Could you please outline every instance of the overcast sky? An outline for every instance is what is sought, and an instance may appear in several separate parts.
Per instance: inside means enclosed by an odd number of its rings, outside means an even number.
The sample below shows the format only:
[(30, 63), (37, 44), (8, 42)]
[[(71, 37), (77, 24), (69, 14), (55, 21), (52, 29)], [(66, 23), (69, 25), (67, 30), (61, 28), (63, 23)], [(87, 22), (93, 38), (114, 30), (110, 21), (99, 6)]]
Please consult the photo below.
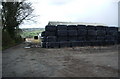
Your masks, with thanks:
[(38, 0), (40, 1), (36, 0), (29, 0), (27, 1), (32, 2), (33, 6), (35, 10), (34, 10), (33, 14), (38, 15), (35, 20), (37, 21), (37, 23), (27, 22), (26, 22), (19, 27), (24, 28), (42, 28), (46, 26), (44, 25), (47, 25), (49, 21), (57, 21), (74, 22), (79, 22), (92, 23), (96, 23), (105, 24), (111, 26), (118, 26), (118, 1), (120, 0)]

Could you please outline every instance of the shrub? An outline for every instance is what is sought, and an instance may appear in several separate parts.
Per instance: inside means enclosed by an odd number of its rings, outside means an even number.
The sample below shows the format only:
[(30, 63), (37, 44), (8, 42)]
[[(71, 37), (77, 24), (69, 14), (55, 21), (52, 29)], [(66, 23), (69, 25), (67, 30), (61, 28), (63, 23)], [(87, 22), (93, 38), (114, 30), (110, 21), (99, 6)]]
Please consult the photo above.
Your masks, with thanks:
[(2, 50), (3, 50), (10, 47), (15, 45), (15, 41), (11, 38), (8, 32), (4, 31), (3, 33), (2, 31)]
[(19, 44), (23, 42), (23, 38), (19, 35), (15, 35), (15, 38), (11, 38), (8, 32), (7, 31), (3, 31), (2, 34), (2, 50), (3, 50), (10, 47), (15, 46), (17, 44)]

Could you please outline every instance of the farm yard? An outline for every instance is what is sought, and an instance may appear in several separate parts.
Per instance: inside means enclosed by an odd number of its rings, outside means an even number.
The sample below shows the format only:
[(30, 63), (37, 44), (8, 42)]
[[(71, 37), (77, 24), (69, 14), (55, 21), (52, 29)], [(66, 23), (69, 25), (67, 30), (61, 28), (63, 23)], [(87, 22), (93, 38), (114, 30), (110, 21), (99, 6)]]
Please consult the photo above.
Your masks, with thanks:
[(44, 77), (85, 77), (101, 77), (105, 78), (109, 77), (110, 78), (119, 77), (120, 74), (119, 63), (120, 39), (120, 30), (119, 26), (120, 26), (119, 18), (117, 18), (120, 11), (120, 4), (119, 6), (120, 1), (116, 0), (103, 0), (99, 1), (95, 0), (50, 0), (42, 1), (44, 0), (30, 1), (25, 0), (19, 1), (14, 0), (10, 1), (2, 0), (2, 3), (0, 3), (1, 16), (0, 20), (1, 25), (1, 29), (2, 35), (1, 33), (2, 46), (0, 47), (2, 56), (1, 62), (2, 66), (1, 70), (3, 79), (15, 78), (32, 78), (37, 77), (35, 78)]
[[(10, 48), (3, 51), (3, 77), (118, 77), (119, 71), (118, 62), (119, 40), (117, 39), (118, 33), (118, 28), (114, 27), (94, 26), (90, 26), (76, 25), (78, 26), (72, 25), (67, 26), (65, 25), (59, 25), (55, 26), (53, 25), (49, 25), (45, 27), (45, 31), (41, 32), (41, 36), (37, 36), (37, 40), (35, 37), (33, 38), (26, 38), (25, 42), (19, 45)], [(79, 39), (79, 37), (85, 38), (83, 39)], [(60, 40), (59, 37), (63, 37)], [(100, 39), (95, 39), (98, 37)], [(91, 37), (95, 37), (96, 38), (91, 38)], [(67, 38), (67, 39), (64, 38), (68, 37)], [(66, 30), (64, 29), (67, 28)], [(110, 38), (107, 37), (109, 36)], [(72, 37), (77, 37), (75, 38)]]
[(99, 46), (95, 46), (97, 47), (91, 46), (84, 47), (62, 48), (48, 48), (50, 49), (42, 48), (23, 48), (27, 45), (25, 44), (21, 44), (3, 51), (3, 77), (118, 77), (118, 51), (119, 45), (109, 46), (103, 46), (105, 47)]

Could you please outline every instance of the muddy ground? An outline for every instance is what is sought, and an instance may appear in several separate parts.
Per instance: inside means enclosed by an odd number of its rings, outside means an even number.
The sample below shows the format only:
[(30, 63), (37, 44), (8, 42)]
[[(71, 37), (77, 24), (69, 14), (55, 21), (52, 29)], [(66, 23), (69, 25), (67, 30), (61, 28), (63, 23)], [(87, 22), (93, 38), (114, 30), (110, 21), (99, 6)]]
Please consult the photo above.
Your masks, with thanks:
[(3, 72), (3, 77), (117, 77), (118, 75), (118, 45), (101, 47), (84, 47), (66, 48), (54, 48), (50, 49), (44, 48), (24, 48), (25, 46), (25, 44), (20, 44), (20, 45), (10, 48), (4, 51), (3, 52), (2, 56), (3, 60), (2, 66)]

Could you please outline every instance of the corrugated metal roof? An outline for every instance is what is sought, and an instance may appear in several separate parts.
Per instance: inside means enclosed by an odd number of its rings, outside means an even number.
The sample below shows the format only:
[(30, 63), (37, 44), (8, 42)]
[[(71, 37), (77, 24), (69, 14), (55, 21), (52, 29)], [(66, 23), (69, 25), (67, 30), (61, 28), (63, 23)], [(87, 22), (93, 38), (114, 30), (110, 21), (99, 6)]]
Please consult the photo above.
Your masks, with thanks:
[(78, 22), (66, 22), (54, 21), (49, 21), (48, 25), (88, 25), (101, 26), (107, 26), (105, 24), (97, 23), (90, 23)]

